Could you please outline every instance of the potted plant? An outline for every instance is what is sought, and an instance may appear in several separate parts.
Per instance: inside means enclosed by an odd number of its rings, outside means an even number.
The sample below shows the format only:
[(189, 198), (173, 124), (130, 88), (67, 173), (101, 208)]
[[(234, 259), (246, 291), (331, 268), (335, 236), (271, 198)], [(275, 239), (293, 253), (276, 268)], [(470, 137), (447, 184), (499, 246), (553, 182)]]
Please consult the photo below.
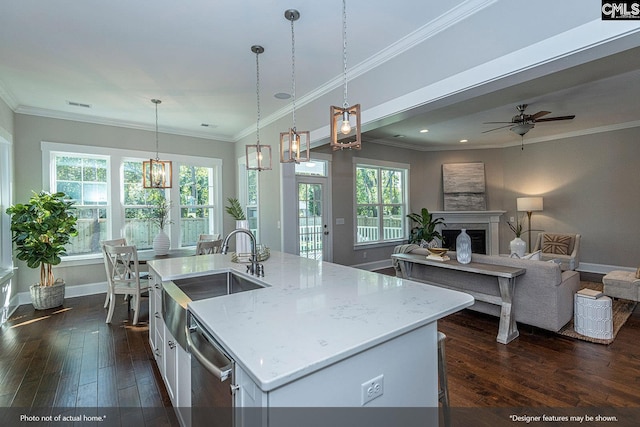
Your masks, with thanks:
[(515, 224), (510, 221), (507, 221), (509, 228), (513, 231), (515, 235), (514, 239), (510, 241), (510, 254), (512, 255), (516, 254), (518, 257), (522, 257), (525, 255), (526, 243), (523, 239), (521, 239), (522, 234), (524, 234), (522, 222), (516, 217), (516, 221)]
[(150, 209), (148, 219), (159, 228), (158, 234), (156, 236), (153, 241), (153, 249), (156, 255), (166, 255), (170, 248), (170, 239), (164, 230), (165, 226), (174, 222), (169, 219), (172, 203), (166, 199), (163, 195), (159, 194), (153, 198), (153, 208)]
[[(224, 208), (228, 214), (236, 220), (236, 229), (241, 228), (249, 229), (249, 226), (244, 211), (238, 199), (229, 197), (227, 200), (229, 204)], [(250, 237), (245, 234), (236, 234), (236, 252), (242, 260), (248, 259), (251, 251)]]
[(56, 307), (62, 305), (64, 301), (65, 282), (61, 279), (55, 279), (51, 266), (60, 264), (62, 256), (66, 255), (65, 245), (69, 243), (71, 237), (77, 235), (76, 225), (77, 217), (72, 208), (73, 202), (68, 200), (64, 192), (50, 193), (44, 192), (34, 193), (26, 204), (16, 204), (6, 209), (6, 213), (11, 216), (12, 241), (15, 243), (16, 255), (19, 260), (25, 261), (29, 268), (35, 268), (40, 267), (40, 282), (30, 286), (30, 292), (33, 305), (36, 309), (41, 310)]
[(442, 218), (433, 218), (432, 214), (426, 208), (422, 208), (420, 214), (416, 213), (407, 214), (407, 217), (417, 224), (416, 226), (411, 229), (408, 241), (421, 246), (434, 247), (440, 246), (437, 240), (442, 241), (442, 237), (435, 227), (441, 224), (445, 225), (445, 224)]

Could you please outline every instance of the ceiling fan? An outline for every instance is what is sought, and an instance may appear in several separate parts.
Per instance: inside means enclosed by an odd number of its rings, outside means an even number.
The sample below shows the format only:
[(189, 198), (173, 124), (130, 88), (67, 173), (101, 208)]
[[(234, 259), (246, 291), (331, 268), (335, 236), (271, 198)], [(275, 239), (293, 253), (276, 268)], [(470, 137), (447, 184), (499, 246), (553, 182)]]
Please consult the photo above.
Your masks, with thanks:
[(540, 118), (552, 113), (548, 111), (540, 111), (534, 114), (524, 114), (528, 104), (522, 104), (515, 106), (519, 113), (518, 115), (513, 116), (510, 122), (484, 122), (484, 124), (505, 124), (499, 127), (481, 132), (485, 133), (505, 128), (510, 128), (511, 131), (523, 137), (526, 133), (534, 127), (536, 123), (553, 121), (568, 120), (575, 118), (575, 115), (560, 116), (554, 117)]

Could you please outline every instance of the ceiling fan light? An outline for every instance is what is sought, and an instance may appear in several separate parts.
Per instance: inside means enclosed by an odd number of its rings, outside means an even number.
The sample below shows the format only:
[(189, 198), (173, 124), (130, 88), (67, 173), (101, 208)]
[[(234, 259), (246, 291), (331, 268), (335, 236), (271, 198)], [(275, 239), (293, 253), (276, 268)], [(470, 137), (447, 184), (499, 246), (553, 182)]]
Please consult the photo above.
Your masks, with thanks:
[(534, 123), (522, 123), (510, 128), (511, 131), (521, 136), (523, 136), (530, 130), (534, 127)]

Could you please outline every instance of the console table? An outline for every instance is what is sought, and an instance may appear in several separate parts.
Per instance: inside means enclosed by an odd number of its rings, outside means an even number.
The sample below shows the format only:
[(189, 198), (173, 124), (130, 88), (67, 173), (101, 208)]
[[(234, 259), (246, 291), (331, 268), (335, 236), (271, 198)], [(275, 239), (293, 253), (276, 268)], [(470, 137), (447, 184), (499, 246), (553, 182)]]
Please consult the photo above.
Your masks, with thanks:
[[(501, 311), (497, 342), (507, 344), (519, 335), (512, 306), (515, 290), (515, 282), (517, 277), (525, 273), (527, 269), (473, 262), (466, 264), (461, 264), (455, 260), (441, 261), (429, 260), (424, 256), (412, 254), (393, 254), (392, 258), (398, 262), (403, 278), (461, 291), (470, 294), (477, 300), (501, 306)], [(499, 290), (500, 296), (481, 293), (476, 291), (464, 290), (445, 284), (428, 282), (412, 275), (412, 266), (417, 263), (428, 267), (449, 269), (477, 274), (492, 276), (497, 278), (496, 284)]]

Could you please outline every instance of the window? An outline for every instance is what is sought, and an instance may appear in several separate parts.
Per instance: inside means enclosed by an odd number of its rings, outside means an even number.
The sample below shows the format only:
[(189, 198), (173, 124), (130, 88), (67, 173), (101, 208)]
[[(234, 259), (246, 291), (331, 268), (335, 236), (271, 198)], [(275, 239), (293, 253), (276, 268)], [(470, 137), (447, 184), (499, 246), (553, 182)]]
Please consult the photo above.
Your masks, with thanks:
[(167, 198), (166, 190), (162, 189), (145, 189), (142, 185), (142, 160), (138, 159), (127, 159), (122, 162), (122, 186), (124, 217), (124, 236), (129, 244), (136, 245), (137, 248), (142, 250), (152, 248), (153, 240), (160, 230), (154, 222), (148, 220), (151, 210), (153, 200), (160, 198)]
[(408, 165), (397, 164), (360, 159), (354, 159), (355, 167), (356, 222), (355, 226), (356, 232), (355, 241), (356, 245), (386, 242), (396, 242), (405, 238), (406, 221), (405, 217), (408, 203), (407, 188)]
[(196, 245), (199, 234), (214, 234), (214, 225), (213, 220), (215, 216), (213, 198), (214, 191), (213, 168), (183, 164), (179, 166), (180, 196), (180, 211), (181, 245), (186, 246)]
[(78, 255), (95, 253), (100, 251), (99, 242), (107, 238), (108, 186), (108, 173), (109, 159), (101, 156), (74, 155), (62, 153), (53, 153), (52, 162), (54, 180), (52, 191), (66, 193), (73, 202), (78, 219), (76, 228), (78, 232), (77, 236), (73, 237), (67, 249), (67, 255)]
[(248, 222), (249, 228), (259, 242), (260, 239), (259, 230), (259, 220), (258, 222), (259, 212), (258, 206), (259, 198), (259, 170), (246, 170), (246, 159), (244, 156), (238, 159), (239, 196), (239, 201), (245, 208), (245, 212)]
[(161, 157), (171, 159), (174, 163), (174, 170), (180, 170), (172, 189), (143, 189), (142, 184), (142, 162), (148, 158), (148, 153), (107, 148), (42, 142), (45, 183), (43, 187), (54, 191), (64, 191), (73, 201), (78, 213), (78, 234), (67, 248), (67, 255), (83, 258), (101, 254), (100, 242), (112, 238), (123, 237), (140, 249), (151, 249), (153, 240), (158, 232), (158, 226), (147, 219), (156, 199), (163, 197), (171, 203), (170, 225), (164, 229), (170, 236), (173, 247), (195, 245), (198, 234), (222, 233), (221, 168), (223, 162), (219, 159), (174, 155)]

